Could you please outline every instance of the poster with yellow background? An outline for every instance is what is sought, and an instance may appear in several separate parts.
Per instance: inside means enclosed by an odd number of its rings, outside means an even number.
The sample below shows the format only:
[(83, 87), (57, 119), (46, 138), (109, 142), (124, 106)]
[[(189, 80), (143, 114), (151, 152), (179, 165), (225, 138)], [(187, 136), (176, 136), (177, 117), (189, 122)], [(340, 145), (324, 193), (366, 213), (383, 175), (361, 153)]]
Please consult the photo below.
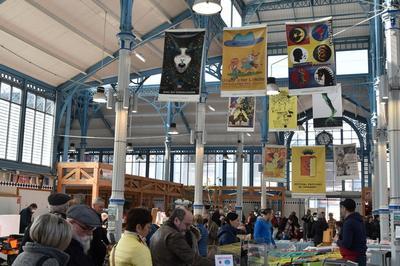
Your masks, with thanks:
[(297, 129), (297, 96), (289, 96), (287, 88), (281, 89), (279, 95), (273, 95), (269, 96), (269, 131), (293, 131)]
[(265, 24), (260, 25), (237, 28), (224, 28), (223, 35), (223, 64), (221, 86), (221, 97), (242, 96), (266, 96), (267, 74), (267, 28)]
[(265, 155), (265, 162), (263, 174), (265, 181), (274, 182), (286, 182), (286, 166), (287, 150), (286, 146), (269, 145), (265, 147), (264, 157)]
[(313, 196), (324, 196), (326, 192), (326, 185), (325, 162), (325, 146), (306, 146), (304, 147), (292, 147), (292, 196), (297, 197), (303, 197), (308, 195)]

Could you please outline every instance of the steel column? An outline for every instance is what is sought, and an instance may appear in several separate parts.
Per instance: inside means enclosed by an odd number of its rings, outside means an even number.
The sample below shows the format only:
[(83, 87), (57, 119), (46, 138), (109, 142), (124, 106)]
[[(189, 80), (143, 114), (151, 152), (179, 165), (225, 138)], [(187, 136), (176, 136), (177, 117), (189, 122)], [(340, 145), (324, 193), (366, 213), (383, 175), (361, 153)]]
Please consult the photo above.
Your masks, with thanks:
[(62, 161), (64, 162), (68, 162), (68, 154), (70, 142), (69, 139), (71, 124), (71, 117), (72, 101), (69, 101), (67, 107), (65, 121), (64, 135), (63, 152), (63, 156)]
[[(269, 103), (269, 96), (263, 96), (262, 99), (262, 113), (261, 128), (261, 132), (262, 154), (262, 162), (263, 168), (265, 165), (265, 146), (267, 145), (268, 141), (268, 133), (269, 129), (268, 127), (269, 119), (268, 115)], [(266, 183), (264, 179), (263, 174), (261, 174), (261, 208), (264, 209), (267, 207), (266, 203)]]
[(243, 167), (244, 155), (243, 151), (244, 145), (244, 133), (239, 133), (239, 137), (238, 141), (236, 157), (237, 169), (237, 188), (236, 201), (235, 210), (238, 215), (239, 215), (240, 219), (241, 222), (242, 218), (243, 200)]
[(391, 218), (391, 249), (392, 265), (400, 265), (400, 239), (395, 232), (399, 222), (398, 218), (400, 207), (400, 168), (398, 164), (400, 160), (399, 154), (400, 150), (400, 81), (399, 69), (400, 57), (399, 51), (400, 47), (399, 12), (398, 4), (392, 5), (392, 1), (386, 0), (387, 12), (382, 16), (385, 23), (386, 53), (387, 69), (389, 88), (388, 113), (388, 136), (389, 140), (390, 174), (391, 178), (390, 183), (390, 204), (389, 206)]
[(130, 68), (131, 62), (130, 60), (131, 50), (134, 43), (134, 37), (132, 33), (132, 12), (133, 0), (120, 0), (121, 11), (120, 20), (120, 29), (121, 31), (118, 35), (120, 47), (119, 54), (118, 77), (117, 95), (118, 98), (115, 105), (116, 114), (115, 121), (114, 153), (112, 183), (112, 190), (109, 207), (109, 213), (108, 234), (113, 235), (116, 241), (120, 240), (122, 229), (122, 220), (124, 200), (124, 185), (125, 175), (126, 145), (128, 114), (128, 109), (125, 109), (123, 105), (124, 97), (128, 97), (127, 91), (128, 91), (130, 80)]
[(172, 120), (172, 103), (168, 101), (167, 110), (167, 118), (165, 122), (165, 143), (164, 166), (164, 180), (169, 182), (170, 178), (170, 165), (171, 159), (170, 161), (171, 153), (171, 138), (170, 134), (168, 134), (169, 127), (171, 126)]

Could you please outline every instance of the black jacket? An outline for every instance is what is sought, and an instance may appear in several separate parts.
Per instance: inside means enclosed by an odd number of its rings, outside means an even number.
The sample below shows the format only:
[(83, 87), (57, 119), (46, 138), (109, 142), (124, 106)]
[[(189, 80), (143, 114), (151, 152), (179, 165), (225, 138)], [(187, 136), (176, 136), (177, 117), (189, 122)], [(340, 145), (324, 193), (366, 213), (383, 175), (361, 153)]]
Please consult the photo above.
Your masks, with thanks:
[(319, 245), (323, 240), (323, 233), (327, 228), (328, 230), (328, 225), (325, 219), (324, 218), (320, 218), (312, 224), (312, 228), (311, 232), (313, 236), (313, 240), (315, 245)]
[(356, 212), (347, 216), (344, 221), (342, 229), (339, 235), (339, 239), (336, 244), (340, 247), (343, 247), (351, 251), (357, 252), (360, 256), (365, 256), (367, 248), (366, 243), (366, 234), (365, 227), (362, 216)]
[(22, 235), (24, 233), (26, 228), (31, 222), (32, 218), (32, 214), (33, 214), (30, 208), (31, 207), (27, 207), (27, 208), (22, 209), (20, 213), (20, 226), (19, 231)]
[(68, 265), (69, 266), (95, 266), (95, 263), (91, 256), (84, 254), (83, 248), (80, 243), (76, 240), (72, 239), (70, 244), (66, 250), (64, 252), (70, 255), (70, 259)]
[[(90, 248), (88, 253), (94, 260), (96, 266), (102, 266), (104, 262), (107, 251), (107, 246), (110, 244), (108, 239), (107, 238), (107, 230), (101, 227), (97, 227), (93, 232), (93, 239), (92, 239)], [(101, 219), (101, 217), (99, 214), (99, 219)]]

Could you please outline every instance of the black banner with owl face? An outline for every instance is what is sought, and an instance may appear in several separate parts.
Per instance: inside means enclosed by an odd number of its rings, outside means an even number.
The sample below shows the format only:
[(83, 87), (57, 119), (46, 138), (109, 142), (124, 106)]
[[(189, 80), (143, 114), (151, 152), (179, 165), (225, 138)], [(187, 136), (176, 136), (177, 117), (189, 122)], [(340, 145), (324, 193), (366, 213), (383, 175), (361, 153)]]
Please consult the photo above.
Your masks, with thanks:
[(185, 29), (181, 30), (173, 30), (165, 32), (164, 54), (160, 87), (158, 100), (161, 101), (188, 102), (198, 102), (200, 97), (200, 91), (202, 80), (203, 54), (205, 35), (205, 30), (191, 29)]

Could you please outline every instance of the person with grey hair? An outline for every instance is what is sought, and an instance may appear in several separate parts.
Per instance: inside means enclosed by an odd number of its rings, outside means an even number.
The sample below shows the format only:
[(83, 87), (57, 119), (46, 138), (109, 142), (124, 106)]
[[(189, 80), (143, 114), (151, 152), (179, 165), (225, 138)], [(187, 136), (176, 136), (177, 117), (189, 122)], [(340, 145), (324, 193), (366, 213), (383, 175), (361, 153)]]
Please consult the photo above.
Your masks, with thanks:
[(150, 242), (150, 247), (153, 264), (155, 266), (172, 266), (195, 265), (214, 265), (215, 262), (202, 257), (190, 246), (185, 238), (185, 234), (191, 227), (193, 220), (193, 214), (186, 209), (181, 207), (174, 210), (169, 218), (153, 235)]
[[(89, 254), (94, 260), (96, 266), (102, 266), (104, 262), (107, 252), (107, 247), (110, 243), (107, 237), (107, 231), (101, 226), (96, 228), (93, 232), (93, 237), (90, 246)], [(92, 205), (93, 210), (95, 210), (100, 220), (101, 220), (101, 214), (105, 207), (105, 201), (102, 197), (98, 197), (93, 200)]]
[[(69, 195), (62, 193), (53, 193), (48, 196), (48, 205), (49, 213), (51, 213), (56, 215), (64, 219), (66, 219), (66, 214), (67, 210), (69, 207), (69, 202), (71, 201), (71, 197)], [(24, 236), (21, 242), (19, 249), (19, 253), (23, 253), (23, 248), (27, 242), (32, 242), (32, 240), (30, 237), (30, 229), (31, 223), (26, 229), (24, 233)]]
[(71, 224), (72, 228), (72, 239), (70, 244), (65, 252), (70, 255), (70, 260), (68, 264), (70, 266), (91, 266), (95, 265), (96, 261), (94, 259), (89, 253), (93, 232), (96, 228), (101, 226), (101, 221), (95, 210), (84, 204), (76, 205), (69, 208), (67, 212), (67, 221)]
[(33, 242), (28, 242), (23, 248), (24, 252), (18, 255), (12, 266), (33, 266), (37, 265), (48, 266), (66, 266), (69, 260), (69, 255), (63, 251), (68, 247), (72, 237), (71, 227), (66, 220), (53, 214), (48, 213), (39, 216), (32, 224), (29, 231), (30, 236)]

